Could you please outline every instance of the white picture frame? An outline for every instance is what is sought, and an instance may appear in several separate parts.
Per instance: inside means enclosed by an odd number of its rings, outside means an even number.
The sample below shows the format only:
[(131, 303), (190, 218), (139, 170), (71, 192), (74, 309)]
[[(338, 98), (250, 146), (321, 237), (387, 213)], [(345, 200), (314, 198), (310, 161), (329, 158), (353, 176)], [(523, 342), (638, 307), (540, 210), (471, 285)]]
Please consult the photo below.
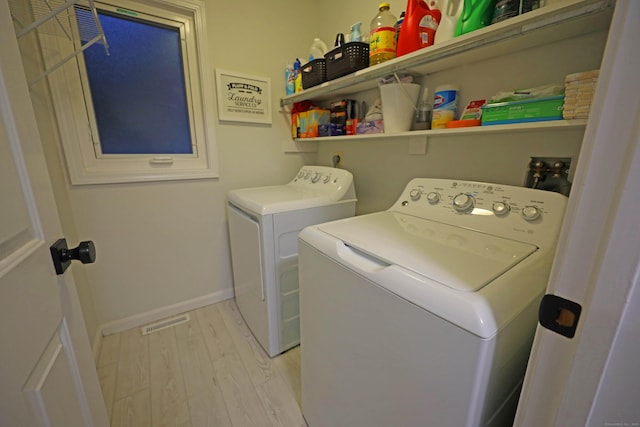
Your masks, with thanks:
[(216, 69), (216, 73), (218, 116), (220, 121), (268, 124), (272, 123), (270, 78), (257, 76), (220, 69)]

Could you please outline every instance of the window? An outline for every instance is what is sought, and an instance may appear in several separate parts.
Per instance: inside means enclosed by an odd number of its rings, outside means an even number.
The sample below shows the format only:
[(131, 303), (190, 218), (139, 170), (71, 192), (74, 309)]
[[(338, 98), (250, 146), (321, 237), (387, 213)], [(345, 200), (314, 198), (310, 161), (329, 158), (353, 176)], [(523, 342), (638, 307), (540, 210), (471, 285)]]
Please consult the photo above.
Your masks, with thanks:
[[(64, 73), (51, 73), (50, 81), (72, 184), (85, 184), (179, 179), (208, 178), (217, 176), (217, 162), (211, 126), (204, 114), (213, 107), (212, 80), (206, 58), (203, 3), (157, 1), (143, 3), (116, 0), (108, 4), (94, 1), (109, 47), (109, 56), (102, 45), (93, 44), (77, 57), (74, 64), (66, 65)], [(62, 56), (70, 41), (56, 40)], [(78, 19), (91, 12), (77, 8)]]

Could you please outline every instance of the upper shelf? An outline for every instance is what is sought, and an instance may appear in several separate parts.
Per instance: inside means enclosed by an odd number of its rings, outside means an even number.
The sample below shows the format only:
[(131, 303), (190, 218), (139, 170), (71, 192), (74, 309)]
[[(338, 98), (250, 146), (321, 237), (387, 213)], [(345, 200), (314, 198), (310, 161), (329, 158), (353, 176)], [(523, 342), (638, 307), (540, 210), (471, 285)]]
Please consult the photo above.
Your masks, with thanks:
[(280, 104), (284, 106), (308, 99), (323, 101), (377, 87), (376, 79), (400, 71), (407, 72), (418, 75), (425, 75), (477, 61), (503, 55), (569, 38), (608, 29), (612, 15), (614, 0), (565, 0), (489, 26), (438, 44), (353, 73), (335, 80), (329, 81), (281, 99)]

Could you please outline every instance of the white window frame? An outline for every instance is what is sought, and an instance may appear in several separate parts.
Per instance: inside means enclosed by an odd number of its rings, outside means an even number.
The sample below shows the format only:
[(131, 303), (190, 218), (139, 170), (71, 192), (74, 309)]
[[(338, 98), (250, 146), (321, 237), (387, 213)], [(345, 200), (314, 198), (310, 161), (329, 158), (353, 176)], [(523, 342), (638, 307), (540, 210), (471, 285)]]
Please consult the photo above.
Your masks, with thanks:
[[(142, 2), (126, 0), (93, 1), (98, 9), (112, 10), (118, 8), (139, 13), (139, 18), (159, 17), (154, 21), (168, 23), (180, 28), (190, 124), (193, 154), (182, 154), (152, 155), (146, 154), (124, 155), (102, 154), (98, 138), (97, 127), (82, 53), (62, 67), (62, 71), (51, 73), (48, 77), (65, 157), (72, 185), (212, 178), (219, 177), (217, 151), (213, 122), (215, 104), (212, 71), (208, 63), (204, 3), (200, 0), (151, 0)], [(63, 57), (76, 48), (68, 39), (57, 36), (41, 35), (40, 39), (45, 63), (55, 61), (57, 56)]]

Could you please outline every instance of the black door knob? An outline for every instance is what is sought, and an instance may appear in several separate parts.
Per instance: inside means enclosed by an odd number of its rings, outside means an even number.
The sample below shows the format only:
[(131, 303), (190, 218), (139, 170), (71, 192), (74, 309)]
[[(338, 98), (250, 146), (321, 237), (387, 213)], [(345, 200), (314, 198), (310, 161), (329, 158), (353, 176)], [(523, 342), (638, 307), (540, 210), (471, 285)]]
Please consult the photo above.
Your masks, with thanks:
[(96, 252), (94, 243), (91, 241), (83, 241), (76, 248), (68, 249), (66, 239), (62, 238), (57, 240), (50, 248), (52, 258), (56, 272), (59, 275), (63, 274), (70, 264), (72, 260), (78, 260), (85, 264), (93, 263), (96, 259)]

